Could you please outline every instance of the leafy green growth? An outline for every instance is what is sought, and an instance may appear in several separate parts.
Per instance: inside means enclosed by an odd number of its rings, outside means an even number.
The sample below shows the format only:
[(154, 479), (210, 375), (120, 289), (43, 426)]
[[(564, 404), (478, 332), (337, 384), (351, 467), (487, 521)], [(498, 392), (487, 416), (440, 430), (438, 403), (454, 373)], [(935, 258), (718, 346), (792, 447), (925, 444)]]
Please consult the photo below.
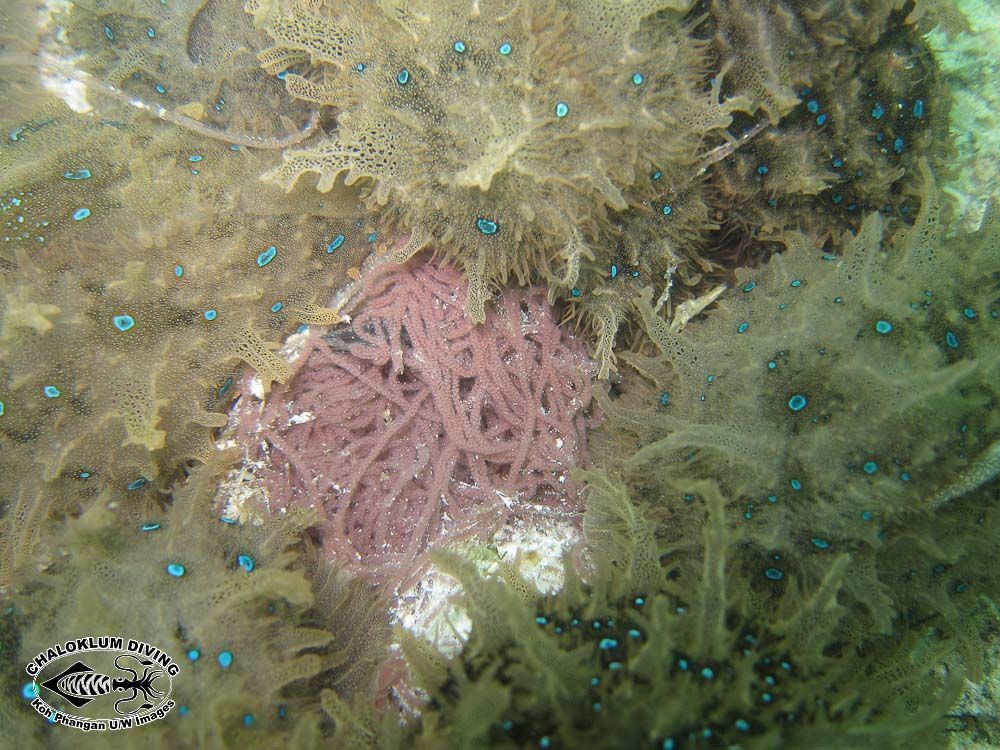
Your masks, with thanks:
[[(856, 236), (846, 238), (842, 257), (815, 249), (804, 238), (759, 270), (738, 271), (735, 289), (720, 299), (719, 309), (679, 330), (664, 323), (651, 309), (649, 288), (637, 304), (650, 336), (663, 354), (657, 358), (629, 354), (628, 362), (647, 379), (613, 402), (598, 393), (611, 420), (620, 428), (606, 449), (626, 454), (626, 470), (637, 475), (650, 466), (679, 475), (714, 478), (727, 496), (743, 505), (754, 524), (804, 541), (817, 536), (834, 544), (850, 539), (876, 544), (880, 525), (905, 512), (930, 509), (976, 488), (996, 474), (1000, 423), (996, 409), (996, 373), (1000, 357), (1000, 316), (995, 273), (1000, 264), (1000, 225), (994, 211), (979, 234), (947, 241), (939, 236), (939, 196), (926, 163), (921, 163), (925, 195), (914, 225), (884, 241), (880, 214), (866, 216)], [(772, 510), (789, 507), (791, 519)]]
[[(409, 238), (395, 253), (403, 261), (427, 246), (461, 266), (471, 281), (466, 305), (473, 320), (482, 322), (491, 292), (513, 276), (521, 285), (540, 279), (569, 307), (568, 318), (594, 330), (603, 379), (614, 365), (615, 339), (635, 318), (632, 302), (642, 287), (656, 284), (657, 310), (668, 316), (682, 299), (725, 280), (734, 267), (765, 255), (799, 225), (817, 238), (853, 225), (866, 206), (894, 203), (905, 221), (910, 189), (906, 167), (930, 149), (930, 136), (946, 127), (946, 110), (932, 66), (922, 59), (894, 78), (883, 74), (891, 40), (899, 37), (918, 59), (921, 41), (893, 1), (823, 3), (806, 13), (777, 4), (722, 1), (696, 5), (688, 0), (479, 2), (310, 3), (299, 0), (253, 0), (246, 7), (274, 41), (259, 57), (266, 70), (285, 77), (288, 90), (297, 99), (338, 110), (336, 129), (317, 139), (286, 150), (283, 164), (264, 176), (289, 190), (304, 174), (318, 174), (317, 189), (327, 191), (340, 179), (365, 186), (369, 204)], [(872, 99), (882, 97), (934, 101), (925, 114), (871, 119)], [(862, 69), (869, 88), (857, 85)]]
[(24, 666), (38, 651), (85, 634), (110, 634), (141, 639), (162, 649), (182, 667), (173, 680), (175, 708), (166, 719), (135, 730), (109, 734), (107, 747), (287, 747), (320, 747), (320, 738), (334, 726), (321, 720), (320, 693), (331, 692), (345, 699), (370, 700), (376, 671), (383, 658), (388, 629), (379, 602), (360, 582), (320, 560), (302, 532), (310, 518), (296, 513), (260, 525), (228, 523), (211, 510), (216, 479), (225, 462), (217, 461), (193, 473), (166, 512), (152, 513), (141, 523), (124, 525), (100, 502), (77, 519), (67, 521), (47, 539), (47, 547), (62, 553), (25, 584), (9, 593), (3, 656), (8, 697), (2, 702), (5, 725), (36, 738), (26, 746), (73, 747), (80, 740), (74, 732), (48, 726), (24, 701), (10, 701), (24, 683)]
[[(592, 563), (584, 583), (567, 560), (565, 588), (558, 595), (536, 599), (519, 595), (523, 582), (483, 578), (463, 559), (444, 555), (439, 563), (462, 583), (474, 630), (462, 653), (448, 663), (420, 658), (419, 644), (409, 644), (416, 676), (429, 691), (430, 702), (414, 741), (415, 747), (523, 747), (564, 748), (613, 745), (638, 748), (779, 747), (867, 748), (942, 746), (947, 711), (962, 689), (964, 669), (954, 650), (961, 640), (974, 653), (980, 638), (973, 628), (956, 636), (922, 606), (921, 616), (891, 634), (873, 632), (865, 610), (849, 593), (854, 553), (831, 551), (808, 575), (790, 571), (779, 578), (762, 574), (765, 555), (745, 529), (731, 523), (725, 497), (711, 480), (679, 482), (674, 487), (697, 499), (678, 513), (699, 530), (682, 534), (650, 515), (650, 508), (634, 506), (624, 485), (600, 471), (582, 472), (592, 488), (586, 518)], [(915, 589), (899, 603), (913, 604)]]

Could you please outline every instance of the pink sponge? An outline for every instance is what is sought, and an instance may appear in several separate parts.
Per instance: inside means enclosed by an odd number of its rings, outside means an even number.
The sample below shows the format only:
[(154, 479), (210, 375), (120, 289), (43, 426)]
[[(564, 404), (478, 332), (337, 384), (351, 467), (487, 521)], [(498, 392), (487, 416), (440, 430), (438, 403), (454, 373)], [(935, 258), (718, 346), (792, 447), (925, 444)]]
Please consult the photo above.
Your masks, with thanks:
[(250, 459), (263, 467), (257, 472), (273, 509), (298, 504), (321, 508), (329, 522), (322, 529), (324, 547), (345, 565), (378, 583), (396, 587), (420, 572), (426, 551), (448, 539), (492, 533), (513, 514), (542, 513), (578, 514), (582, 507), (579, 490), (568, 478), (568, 467), (585, 463), (585, 433), (596, 417), (589, 413), (593, 367), (582, 344), (558, 327), (542, 289), (508, 290), (498, 299), (485, 324), (473, 325), (463, 309), (468, 285), (460, 272), (445, 266), (382, 264), (366, 277), (364, 306), (350, 328), (311, 334), (289, 385), (274, 389), (255, 424), (243, 418), (241, 441), (251, 446)]

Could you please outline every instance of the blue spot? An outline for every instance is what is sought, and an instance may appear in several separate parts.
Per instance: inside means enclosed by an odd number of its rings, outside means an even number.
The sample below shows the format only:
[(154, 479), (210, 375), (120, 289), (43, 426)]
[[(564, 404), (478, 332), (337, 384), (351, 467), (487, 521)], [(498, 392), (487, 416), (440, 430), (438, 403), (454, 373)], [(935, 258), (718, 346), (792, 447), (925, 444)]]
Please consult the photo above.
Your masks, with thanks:
[(905, 482), (910, 481), (911, 477), (909, 473), (904, 471), (900, 475), (900, 479)]
[(765, 175), (769, 172), (769, 168), (766, 164), (758, 165), (756, 172), (760, 175)]
[[(91, 472), (87, 471), (81, 471), (78, 475), (80, 479), (84, 480), (88, 479), (92, 476)], [(2, 409), (2, 402), (0, 402), (0, 415), (1, 417), (3, 412)]]
[(783, 579), (784, 573), (776, 568), (770, 567), (765, 570), (765, 576), (771, 580), (777, 581)]
[(509, 732), (513, 727), (513, 722), (509, 720), (507, 720), (503, 722), (502, 727), (504, 730)]
[(459, 40), (454, 42), (453, 47), (454, 51), (460, 54), (466, 52), (466, 46), (463, 41)]
[(706, 679), (714, 679), (714, 671), (709, 667), (704, 667), (701, 671), (701, 676)]
[(750, 727), (749, 723), (743, 719), (737, 719), (734, 725), (737, 730), (744, 733), (749, 731)]
[(832, 201), (834, 204), (838, 204), (842, 202), (843, 198), (842, 194), (837, 193), (839, 194), (834, 194), (832, 197)]
[(367, 236), (367, 241), (370, 243), (374, 243), (377, 239), (377, 233), (373, 232)]
[(661, 750), (676, 750), (676, 744), (674, 740), (670, 738), (663, 740), (661, 746)]
[(569, 112), (569, 105), (565, 102), (558, 102), (555, 107), (555, 114), (557, 118), (562, 118), (566, 116)]
[(359, 73), (363, 73), (366, 68), (365, 64), (363, 63), (357, 63), (354, 67), (355, 71)]
[(861, 514), (861, 519), (865, 521), (871, 521), (873, 517), (873, 513), (870, 511), (863, 511)]
[(135, 491), (140, 489), (145, 486), (147, 481), (144, 477), (139, 477), (139, 478), (129, 483), (126, 487), (127, 491)]
[(83, 169), (72, 171), (67, 171), (62, 174), (65, 179), (76, 181), (89, 179), (92, 175), (91, 170), (84, 168)]
[(834, 160), (833, 158), (832, 164), (834, 168), (839, 169), (843, 166), (843, 160), (839, 158), (835, 158)]
[(743, 287), (743, 291), (748, 293), (752, 291), (755, 287), (756, 285), (754, 281), (752, 281), (748, 283)]
[(198, 660), (200, 657), (200, 651), (197, 649), (191, 649), (186, 653), (189, 660), (193, 662)]
[(542, 736), (539, 741), (539, 747), (543, 749), (543, 750), (547, 750), (551, 746), (551, 742), (548, 736)]
[(666, 407), (669, 403), (669, 392), (665, 391), (660, 394), (659, 401), (660, 405)]
[(678, 660), (678, 667), (683, 671), (687, 671), (689, 667), (689, 664), (687, 660), (682, 658)]
[(280, 312), (283, 308), (283, 302), (280, 301), (275, 303), (271, 307), (271, 312), (275, 313)]
[(0, 416), (3, 416), (5, 412), (5, 404), (1, 399), (0, 401)]
[(158, 94), (165, 94), (166, 90), (164, 86), (160, 84), (156, 84), (154, 87)]
[(809, 100), (806, 106), (809, 113), (814, 114), (818, 112), (819, 108), (819, 104), (817, 100)]
[(777, 368), (777, 364), (774, 360), (770, 360), (767, 364), (768, 369), (773, 370)]
[(830, 545), (828, 541), (822, 538), (817, 537), (813, 537), (811, 540), (812, 544), (818, 548), (823, 550), (827, 549)]
[(198, 154), (193, 154), (188, 157), (188, 161), (193, 163), (197, 163), (202, 161), (204, 157)]
[(112, 29), (107, 25), (103, 25), (103, 32), (107, 39), (113, 41), (114, 39), (114, 34)]
[(918, 118), (922, 118), (924, 114), (925, 110), (925, 105), (923, 99), (916, 99), (913, 105), (912, 112), (914, 116)]
[(801, 491), (802, 487), (802, 483), (797, 479), (792, 479), (789, 484), (794, 491)]
[(761, 695), (761, 700), (765, 703), (770, 703), (772, 700), (772, 695), (768, 692), (766, 692)]
[(181, 717), (185, 716), (189, 713), (189, 709), (187, 705), (182, 705), (178, 707), (178, 712)]
[(601, 709), (601, 703), (599, 702), (593, 702), (592, 707), (595, 712), (599, 712)]
[(956, 335), (953, 331), (947, 331), (945, 337), (946, 343), (949, 348), (955, 349), (959, 348), (959, 342)]
[(233, 661), (233, 655), (231, 651), (227, 650), (220, 652), (217, 658), (219, 664), (223, 669), (227, 669), (232, 665)]
[(820, 126), (824, 125), (827, 120), (827, 114), (821, 114), (816, 117), (816, 124)]
[(617, 264), (612, 264), (610, 268), (610, 275), (611, 279), (615, 279), (619, 273)]
[(798, 288), (802, 286), (802, 281), (798, 279), (791, 281), (790, 286), (794, 288)]
[(114, 326), (120, 331), (125, 332), (135, 326), (135, 319), (130, 315), (124, 314), (122, 315), (114, 316), (113, 321)]
[(253, 724), (254, 718), (252, 714), (245, 714), (242, 719), (244, 726), (249, 727)]
[(184, 273), (184, 268), (180, 265), (175, 265), (174, 270), (174, 274), (177, 278), (181, 278)]
[(591, 678), (590, 682), (591, 686), (598, 686), (600, 683), (600, 678), (597, 676), (595, 676)]
[(747, 322), (743, 322), (738, 326), (737, 331), (739, 333), (744, 333), (748, 328), (749, 324)]
[(641, 72), (635, 72), (632, 77), (631, 80), (634, 85), (639, 86), (644, 82), (644, 77)]
[(540, 626), (545, 626), (548, 622), (548, 621), (547, 617), (543, 616), (539, 616), (535, 618), (535, 622)]
[(603, 638), (599, 643), (599, 650), (610, 650), (614, 649), (618, 647), (618, 643), (617, 639), (611, 638)]
[(613, 661), (608, 664), (609, 670), (614, 671), (618, 671), (622, 669), (622, 664), (618, 661)]
[(229, 148), (230, 148), (231, 151), (238, 152), (242, 149), (241, 148), (238, 144), (231, 144)]
[(498, 223), (489, 219), (480, 217), (476, 219), (476, 227), (481, 233), (488, 236), (496, 234), (499, 228)]
[(146, 28), (146, 32), (148, 37), (151, 38), (155, 38), (155, 29), (151, 26)]
[(161, 528), (161, 524), (154, 522), (150, 522), (140, 525), (140, 532), (150, 532), (155, 531)]
[(580, 289), (575, 287), (570, 292), (573, 297), (580, 297), (582, 293)]
[(217, 393), (219, 398), (223, 398), (229, 390), (233, 384), (233, 378), (229, 377), (218, 390)]
[(893, 150), (896, 154), (900, 154), (904, 149), (905, 144), (905, 140), (901, 137), (896, 137), (893, 142)]
[(255, 567), (255, 562), (251, 556), (243, 554), (238, 556), (237, 561), (240, 568), (249, 573), (253, 571)]
[(276, 78), (283, 81), (285, 80), (288, 72), (287, 69), (276, 74)]
[(808, 400), (806, 396), (802, 394), (795, 394), (788, 400), (788, 407), (794, 412), (800, 411), (806, 407), (808, 403)]
[(499, 46), (498, 50), (500, 54), (506, 56), (511, 54), (512, 48), (509, 43), (503, 43)]
[(645, 601), (643, 597), (636, 597), (633, 602), (636, 607), (640, 607), (644, 606)]
[(956, 585), (955, 590), (956, 593), (963, 593), (968, 590), (969, 587), (968, 584), (963, 582)]
[(237, 520), (232, 518), (223, 516), (219, 518), (220, 522), (224, 523), (228, 525), (237, 525)]
[(217, 310), (213, 309), (209, 309), (203, 312), (203, 316), (205, 320), (210, 322), (215, 320), (217, 318), (218, 314)]
[(277, 250), (276, 246), (271, 246), (257, 256), (256, 262), (259, 267), (264, 267), (274, 259), (277, 254)]
[(886, 335), (892, 332), (894, 328), (892, 324), (888, 321), (883, 319), (877, 321), (875, 325), (875, 329), (879, 334)]
[(84, 207), (78, 209), (72, 214), (72, 218), (76, 221), (81, 221), (87, 218), (91, 215), (91, 209)]
[(654, 171), (651, 175), (651, 179), (654, 181), (658, 181), (660, 180), (662, 176), (662, 172), (658, 170)]
[(409, 71), (405, 67), (397, 73), (396, 78), (398, 84), (402, 86), (407, 84), (410, 79), (410, 75)]
[(26, 700), (32, 701), (37, 697), (38, 693), (37, 688), (34, 682), (24, 683), (21, 689), (21, 695)]
[(48, 385), (43, 388), (44, 395), (48, 398), (56, 398), (60, 396), (61, 392), (56, 386), (52, 385)]
[(869, 460), (862, 467), (864, 472), (869, 475), (873, 475), (877, 472), (878, 468), (877, 464), (874, 460)]
[(166, 571), (170, 576), (178, 578), (185, 575), (185, 568), (182, 564), (176, 563), (169, 563), (166, 567)]
[(641, 638), (642, 634), (639, 630), (633, 628), (628, 631), (628, 635), (630, 638), (637, 639)]
[(327, 254), (333, 253), (337, 249), (343, 244), (345, 240), (345, 236), (342, 234), (338, 234), (328, 245), (326, 249)]
[(880, 119), (884, 116), (885, 112), (883, 105), (880, 102), (875, 104), (875, 105), (871, 111), (871, 116), (876, 120)]
[(671, 205), (667, 204), (665, 204), (662, 209), (662, 212), (664, 216), (668, 216), (672, 214), (673, 209)]
[(963, 315), (969, 320), (973, 320), (976, 318), (976, 314), (974, 310), (970, 307), (966, 307), (963, 311)]

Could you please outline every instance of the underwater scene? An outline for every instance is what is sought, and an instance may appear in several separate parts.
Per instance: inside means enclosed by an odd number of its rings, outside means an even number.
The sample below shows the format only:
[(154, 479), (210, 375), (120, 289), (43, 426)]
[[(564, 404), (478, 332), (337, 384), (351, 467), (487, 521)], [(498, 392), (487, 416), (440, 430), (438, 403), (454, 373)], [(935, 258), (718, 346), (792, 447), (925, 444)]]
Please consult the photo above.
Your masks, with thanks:
[(1000, 747), (1000, 5), (999, 0), (0, 0), (0, 745), (7, 748), (698, 750), (970, 750)]

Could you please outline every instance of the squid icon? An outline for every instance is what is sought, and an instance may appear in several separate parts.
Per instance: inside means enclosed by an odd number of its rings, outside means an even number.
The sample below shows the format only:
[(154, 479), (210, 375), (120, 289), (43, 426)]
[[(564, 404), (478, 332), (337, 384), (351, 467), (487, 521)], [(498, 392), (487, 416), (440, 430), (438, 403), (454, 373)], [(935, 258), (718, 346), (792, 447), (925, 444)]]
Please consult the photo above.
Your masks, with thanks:
[[(119, 654), (115, 659), (115, 667), (123, 672), (130, 673), (132, 677), (116, 678), (95, 671), (83, 662), (78, 661), (59, 674), (39, 684), (79, 708), (98, 698), (115, 693), (129, 693), (115, 701), (115, 710), (119, 715), (128, 716), (153, 707), (154, 702), (165, 694), (153, 687), (153, 682), (166, 673), (153, 662), (127, 654)], [(137, 670), (125, 665), (122, 659), (131, 659), (143, 669), (141, 678)], [(141, 696), (143, 701), (136, 707), (128, 706)]]

